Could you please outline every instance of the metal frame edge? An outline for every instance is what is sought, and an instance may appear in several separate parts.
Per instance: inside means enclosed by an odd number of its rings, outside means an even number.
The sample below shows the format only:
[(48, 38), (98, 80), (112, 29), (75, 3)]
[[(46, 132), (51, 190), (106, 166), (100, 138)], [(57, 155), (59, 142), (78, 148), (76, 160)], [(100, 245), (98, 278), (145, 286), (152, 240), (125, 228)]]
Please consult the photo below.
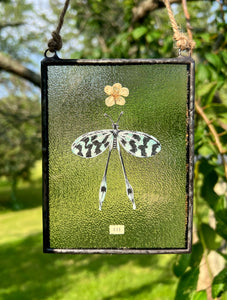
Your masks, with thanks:
[[(43, 174), (43, 186), (42, 190), (43, 196), (43, 252), (46, 253), (71, 254), (171, 254), (190, 253), (192, 245), (193, 201), (193, 184), (194, 162), (194, 149), (193, 145), (194, 141), (194, 115), (195, 73), (195, 61), (190, 57), (181, 56), (176, 58), (156, 59), (102, 59), (98, 60), (92, 59), (60, 59), (56, 54), (52, 57), (46, 57), (41, 62), (41, 69), (42, 109), (42, 152), (43, 160), (42, 164)], [(187, 132), (188, 134), (187, 145), (189, 157), (185, 160), (188, 162), (187, 171), (188, 186), (187, 209), (188, 214), (187, 218), (186, 239), (186, 248), (155, 248), (151, 249), (137, 248), (123, 248), (115, 249), (117, 248), (83, 249), (62, 249), (50, 248), (49, 231), (49, 188), (48, 149), (48, 76), (47, 67), (53, 65), (109, 65), (111, 64), (115, 65), (156, 64), (187, 64), (190, 68), (188, 75), (188, 80), (189, 90), (187, 107), (188, 111), (187, 121), (189, 125)]]

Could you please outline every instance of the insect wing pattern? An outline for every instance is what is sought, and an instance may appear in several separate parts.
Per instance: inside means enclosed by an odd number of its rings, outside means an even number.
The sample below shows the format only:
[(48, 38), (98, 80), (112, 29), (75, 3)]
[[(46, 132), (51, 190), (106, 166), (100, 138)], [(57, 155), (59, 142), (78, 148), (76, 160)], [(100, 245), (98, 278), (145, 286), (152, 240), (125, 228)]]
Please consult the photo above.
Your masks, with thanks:
[(107, 148), (113, 141), (113, 137), (112, 130), (102, 130), (98, 131), (95, 131), (87, 133), (77, 138), (73, 143), (71, 148), (73, 153), (81, 157), (86, 158), (91, 158), (95, 157), (104, 152)]
[(159, 141), (154, 137), (145, 133), (141, 132), (133, 131), (120, 130), (118, 134), (118, 140), (122, 147), (129, 153), (134, 156), (139, 157), (144, 157), (142, 158), (154, 156), (156, 154), (161, 151), (161, 145)]
[(97, 156), (102, 153), (109, 147), (109, 152), (103, 177), (101, 183), (99, 191), (99, 209), (100, 211), (106, 195), (107, 189), (107, 183), (106, 179), (109, 162), (112, 150), (117, 149), (121, 163), (124, 176), (126, 189), (126, 193), (133, 206), (133, 209), (137, 209), (135, 204), (133, 188), (129, 182), (126, 172), (123, 160), (121, 153), (120, 145), (130, 154), (134, 156), (143, 158), (150, 157), (156, 154), (161, 151), (161, 145), (159, 141), (152, 136), (142, 132), (122, 130), (118, 130), (118, 123), (123, 112), (121, 112), (119, 116), (118, 120), (115, 124), (111, 117), (106, 114), (104, 115), (110, 118), (112, 122), (113, 129), (101, 130), (90, 132), (83, 135), (77, 138), (72, 145), (71, 149), (73, 153), (81, 157), (86, 158), (92, 158)]

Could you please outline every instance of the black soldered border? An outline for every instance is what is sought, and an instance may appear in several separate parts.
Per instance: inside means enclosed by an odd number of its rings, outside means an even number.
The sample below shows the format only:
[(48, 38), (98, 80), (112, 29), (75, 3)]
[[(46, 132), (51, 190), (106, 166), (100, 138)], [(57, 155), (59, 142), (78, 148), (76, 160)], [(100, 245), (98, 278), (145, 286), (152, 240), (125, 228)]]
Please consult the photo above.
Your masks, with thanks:
[[(43, 251), (46, 253), (57, 253), (80, 254), (147, 254), (182, 253), (187, 253), (191, 252), (192, 238), (193, 199), (193, 183), (194, 161), (194, 97), (195, 89), (194, 60), (190, 57), (179, 56), (178, 58), (164, 59), (111, 59), (91, 60), (83, 59), (77, 60), (73, 59), (60, 59), (56, 54), (52, 57), (45, 57), (41, 63), (41, 69), (42, 105), (42, 152), (43, 158), (42, 162), (43, 176), (43, 186), (42, 190), (43, 198)], [(182, 64), (187, 66), (188, 84), (187, 107), (186, 127), (187, 125), (186, 148), (186, 211), (187, 209), (186, 217), (185, 248), (154, 248), (150, 249), (144, 248), (108, 248), (96, 249), (92, 248), (76, 249), (60, 249), (50, 248), (49, 212), (49, 159), (48, 114), (48, 66), (63, 65), (146, 65), (150, 65), (159, 64)]]

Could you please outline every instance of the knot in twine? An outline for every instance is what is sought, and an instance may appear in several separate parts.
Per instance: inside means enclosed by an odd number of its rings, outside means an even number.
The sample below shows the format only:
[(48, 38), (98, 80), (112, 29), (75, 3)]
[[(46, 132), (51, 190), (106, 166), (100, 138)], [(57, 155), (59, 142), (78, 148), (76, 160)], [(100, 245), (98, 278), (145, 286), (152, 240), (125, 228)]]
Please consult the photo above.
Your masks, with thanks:
[(50, 52), (54, 52), (59, 51), (62, 47), (62, 39), (60, 35), (60, 31), (63, 25), (64, 19), (64, 17), (66, 13), (67, 9), (69, 5), (70, 0), (65, 0), (65, 3), (59, 19), (57, 27), (52, 33), (52, 40), (51, 38), (48, 42), (48, 49)]
[(177, 48), (178, 48), (183, 51), (184, 50), (190, 50), (194, 49), (196, 44), (193, 40), (189, 38), (183, 33), (179, 32), (175, 32), (173, 37), (174, 37), (175, 41), (176, 39), (176, 44)]
[(62, 47), (62, 39), (59, 33), (56, 30), (52, 32), (52, 37), (48, 42), (48, 50), (51, 52), (59, 51)]

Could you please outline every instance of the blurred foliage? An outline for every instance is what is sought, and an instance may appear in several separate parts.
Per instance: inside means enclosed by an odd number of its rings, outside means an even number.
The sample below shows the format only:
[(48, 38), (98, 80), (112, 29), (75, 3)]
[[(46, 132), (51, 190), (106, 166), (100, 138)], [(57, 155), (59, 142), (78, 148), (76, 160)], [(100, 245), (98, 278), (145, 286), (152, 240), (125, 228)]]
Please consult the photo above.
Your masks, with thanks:
[[(226, 199), (227, 193), (226, 172), (227, 158), (226, 154), (227, 136), (227, 46), (227, 6), (220, 0), (219, 2), (205, 1), (188, 1), (188, 5), (196, 48), (193, 54), (196, 64), (196, 101), (197, 107), (195, 117), (195, 149), (194, 236), (195, 243), (192, 248), (192, 253), (177, 256), (173, 269), (174, 274), (179, 278), (175, 299), (198, 299), (208, 299), (204, 290), (196, 292), (199, 277), (201, 260), (204, 259), (209, 269), (209, 253), (214, 252), (225, 260), (221, 270), (214, 276), (211, 269), (209, 276), (212, 288), (212, 298), (222, 297), (226, 291), (226, 268), (227, 210)], [(166, 11), (162, 9), (147, 14), (139, 21), (135, 22), (133, 16), (133, 9), (142, 1), (134, 0), (91, 0), (75, 1), (71, 0), (71, 10), (75, 12), (69, 26), (67, 26), (67, 16), (64, 27), (69, 28), (74, 26), (68, 46), (77, 37), (77, 46), (69, 48), (73, 58), (150, 58), (175, 57), (177, 51), (174, 47), (172, 39), (172, 32)], [(1, 166), (5, 173), (13, 169), (12, 176), (27, 176), (29, 168), (24, 170), (23, 155), (27, 156), (28, 167), (32, 166), (30, 158), (32, 154), (34, 161), (38, 156), (37, 146), (39, 142), (38, 117), (35, 113), (37, 102), (24, 99), (28, 96), (28, 91), (24, 91), (23, 95), (15, 93), (4, 99), (0, 99), (0, 106), (4, 116), (0, 121), (1, 144), (0, 148)], [(12, 54), (21, 59), (21, 53), (18, 49), (31, 49), (32, 43), (23, 38), (14, 40), (13, 36), (9, 33), (0, 31), (1, 51)], [(178, 23), (182, 25), (182, 30), (186, 32), (185, 23), (185, 18), (181, 5), (173, 5), (175, 15)], [(7, 75), (3, 80), (8, 88), (12, 87), (12, 77)], [(27, 10), (25, 0), (20, 12), (22, 17), (17, 20), (24, 20), (23, 13)], [(56, 7), (56, 1), (50, 0), (51, 7)], [(19, 171), (17, 162), (22, 166)], [(26, 108), (24, 115), (23, 104)], [(11, 107), (17, 108), (12, 112)], [(12, 5), (10, 3), (1, 6)], [(35, 109), (30, 108), (33, 104)], [(37, 129), (38, 135), (34, 134)], [(33, 37), (29, 36), (31, 42)]]
[(171, 29), (168, 22), (167, 16), (162, 10), (153, 12), (144, 18), (141, 23), (133, 23), (133, 8), (138, 1), (131, 0), (99, 1), (87, 0), (89, 1), (72, 1), (72, 7), (77, 11), (76, 22), (77, 33), (80, 37), (82, 49), (74, 52), (73, 57), (78, 58), (153, 58), (174, 56), (175, 52), (173, 48), (172, 35)]
[(10, 97), (2, 98), (0, 102), (0, 177), (7, 177), (12, 184), (12, 192), (11, 197), (13, 201), (13, 207), (18, 210), (19, 205), (15, 195), (16, 184), (19, 178), (27, 180), (30, 176), (30, 172), (36, 161), (40, 159), (41, 153), (40, 145), (41, 143), (41, 131), (40, 108), (40, 103), (36, 100), (32, 100), (22, 96), (21, 97), (12, 95)]
[[(0, 96), (0, 176), (8, 179), (11, 183), (12, 187), (11, 200), (11, 204), (14, 209), (19, 209), (20, 207), (16, 194), (16, 190), (18, 179), (21, 178), (28, 180), (31, 169), (36, 161), (41, 158), (41, 147), (40, 149), (41, 137), (40, 102), (37, 93), (40, 91), (28, 82), (12, 74), (8, 73), (1, 69), (0, 88), (1, 91)], [(37, 49), (33, 43), (36, 38), (32, 33), (27, 30), (26, 17), (32, 10), (32, 5), (27, 3), (25, 0), (22, 0), (18, 3), (11, 1), (2, 1), (6, 3), (0, 5), (0, 12), (1, 16), (0, 25), (0, 52), (8, 57), (12, 57), (17, 60), (34, 69), (34, 64), (30, 55), (28, 55), (29, 51)]]
[[(27, 180), (30, 178), (30, 172), (38, 158), (41, 159), (41, 138), (40, 93), (39, 89), (29, 82), (4, 70), (5, 69), (0, 67), (0, 158), (0, 178), (8, 179), (12, 185), (11, 204), (14, 209), (20, 208), (19, 201), (16, 196), (16, 190), (18, 179), (21, 178)], [(43, 34), (41, 30), (38, 30), (40, 25), (38, 21), (40, 16), (36, 13), (36, 23), (34, 27), (34, 17), (35, 13), (31, 2), (25, 0), (15, 1), (8, 0), (0, 2), (0, 53), (3, 57), (12, 58), (30, 69), (35, 71), (39, 66), (37, 59), (40, 49), (40, 44), (39, 39)]]
[(40, 118), (40, 106), (37, 100), (32, 100), (25, 98), (11, 95), (12, 96), (5, 99), (1, 99), (0, 104), (0, 159), (0, 176), (6, 176), (12, 178), (22, 177), (24, 179), (28, 179), (31, 167), (33, 166), (35, 161), (40, 158), (41, 149), (40, 148), (41, 137)]

